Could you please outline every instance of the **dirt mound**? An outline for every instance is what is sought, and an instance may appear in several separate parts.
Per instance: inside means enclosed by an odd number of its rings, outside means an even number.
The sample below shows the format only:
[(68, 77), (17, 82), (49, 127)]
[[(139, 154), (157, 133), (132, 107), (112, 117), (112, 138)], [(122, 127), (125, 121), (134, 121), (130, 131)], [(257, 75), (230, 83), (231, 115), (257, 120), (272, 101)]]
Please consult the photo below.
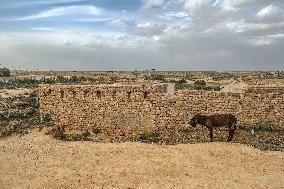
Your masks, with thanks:
[(138, 143), (113, 143), (75, 142), (69, 142), (57, 140), (40, 132), (34, 132), (20, 137), (14, 136), (0, 139), (0, 188), (266, 188), (283, 188), (284, 184), (284, 152), (266, 152), (243, 145), (230, 143), (211, 143), (191, 144), (169, 145), (161, 145)]

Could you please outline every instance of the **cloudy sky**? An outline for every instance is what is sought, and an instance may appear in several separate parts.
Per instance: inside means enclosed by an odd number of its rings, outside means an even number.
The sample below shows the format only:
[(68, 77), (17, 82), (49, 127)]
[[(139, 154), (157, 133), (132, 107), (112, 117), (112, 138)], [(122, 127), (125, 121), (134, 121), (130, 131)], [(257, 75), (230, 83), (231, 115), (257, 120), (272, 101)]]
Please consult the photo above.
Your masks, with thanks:
[(154, 68), (158, 70), (214, 70), (218, 71), (239, 70), (284, 70), (284, 0), (21, 0), (0, 0), (0, 64), (13, 69), (46, 70), (142, 70)]

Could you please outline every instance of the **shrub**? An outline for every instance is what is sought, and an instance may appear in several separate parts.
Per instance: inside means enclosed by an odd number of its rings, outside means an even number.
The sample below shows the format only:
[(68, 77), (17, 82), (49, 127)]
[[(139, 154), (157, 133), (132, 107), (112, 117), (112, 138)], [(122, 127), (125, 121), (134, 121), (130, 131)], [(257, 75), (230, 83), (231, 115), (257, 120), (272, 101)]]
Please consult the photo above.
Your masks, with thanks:
[(148, 79), (152, 80), (165, 81), (165, 76), (160, 74), (152, 74), (150, 78)]
[(184, 133), (186, 134), (190, 132), (192, 130), (188, 127), (184, 127), (184, 128), (179, 129), (179, 132)]
[(176, 89), (192, 89), (193, 88), (192, 85), (185, 83), (176, 83), (175, 86)]
[(7, 68), (0, 68), (0, 77), (10, 77), (10, 70)]
[(194, 82), (194, 85), (197, 86), (206, 86), (206, 82), (203, 80), (198, 80)]
[(202, 88), (203, 90), (210, 91), (221, 91), (221, 87), (219, 86), (204, 86), (206, 87)]
[(249, 125), (239, 125), (238, 127), (243, 130), (250, 131), (253, 129), (253, 130), (257, 132), (257, 131), (262, 132), (276, 132), (280, 131), (280, 127), (274, 124), (273, 122), (269, 121), (270, 122), (259, 123), (261, 124)]
[(101, 129), (96, 127), (94, 128), (92, 129), (94, 130), (92, 130), (94, 134), (97, 134), (101, 132)]
[(193, 88), (192, 85), (186, 83), (188, 82), (184, 79), (182, 79), (178, 81), (172, 80), (171, 80), (167, 82), (174, 83), (175, 83), (175, 88), (178, 89), (192, 89)]
[(65, 140), (69, 138), (66, 136), (64, 127), (59, 127), (55, 130), (54, 137), (61, 140)]
[(179, 84), (184, 84), (188, 82), (184, 79), (182, 79), (176, 82)]
[(5, 122), (0, 122), (0, 137), (3, 137), (8, 136), (12, 134), (12, 132), (9, 128), (8, 125), (9, 127), (9, 122), (3, 121)]
[(198, 80), (194, 82), (194, 89), (197, 90), (203, 90), (206, 86), (206, 82), (203, 80)]
[(137, 140), (143, 142), (157, 143), (159, 141), (160, 133), (156, 131), (155, 131), (151, 133), (143, 133), (138, 135)]
[(49, 126), (53, 125), (53, 120), (50, 114), (44, 114), (43, 116), (42, 114), (41, 120), (41, 124), (48, 125)]
[(86, 131), (82, 133), (81, 136), (82, 140), (85, 141), (90, 141), (90, 137), (91, 135), (89, 131)]

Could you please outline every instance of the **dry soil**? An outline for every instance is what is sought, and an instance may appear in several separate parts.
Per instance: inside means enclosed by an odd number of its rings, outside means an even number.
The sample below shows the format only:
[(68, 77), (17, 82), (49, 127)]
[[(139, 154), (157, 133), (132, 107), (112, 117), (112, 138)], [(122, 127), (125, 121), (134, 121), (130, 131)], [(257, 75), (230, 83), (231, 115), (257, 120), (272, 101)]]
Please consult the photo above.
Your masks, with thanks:
[(279, 152), (261, 151), (257, 149), (240, 144), (226, 143), (209, 143), (172, 145), (172, 146), (138, 143), (113, 143), (77, 142), (65, 142), (54, 139), (42, 132), (35, 132), (35, 131), (21, 137), (15, 136), (0, 139), (0, 188), (97, 188), (215, 188), (228, 188), (232, 189), (247, 188), (267, 189), (272, 188), (284, 188), (284, 152)]

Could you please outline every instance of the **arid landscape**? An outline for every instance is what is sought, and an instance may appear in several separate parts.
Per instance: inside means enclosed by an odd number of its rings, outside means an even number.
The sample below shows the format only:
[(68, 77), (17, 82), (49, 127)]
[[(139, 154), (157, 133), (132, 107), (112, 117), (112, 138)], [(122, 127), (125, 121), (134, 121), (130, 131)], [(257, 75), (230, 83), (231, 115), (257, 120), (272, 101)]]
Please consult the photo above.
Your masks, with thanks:
[[(148, 117), (149, 113), (141, 114), (137, 123), (133, 118), (134, 112), (128, 118), (126, 111), (129, 107), (122, 100), (130, 94), (118, 92), (128, 90), (127, 86), (138, 86), (142, 82), (144, 86), (155, 87), (143, 102), (153, 101), (156, 97), (155, 92), (163, 84), (171, 83), (175, 85), (175, 98), (180, 98), (180, 94), (186, 94), (197, 95), (202, 94), (219, 95), (217, 103), (221, 113), (228, 111), (225, 106), (219, 106), (228, 93), (229, 100), (234, 95), (268, 95), (267, 103), (271, 109), (277, 110), (281, 106), (273, 105), (275, 100), (282, 101), (282, 79), (277, 72), (219, 73), (194, 72), (190, 73), (176, 72), (146, 72), (140, 73), (126, 72), (122, 73), (116, 72), (85, 73), (80, 72), (50, 73), (12, 72), (14, 80), (2, 84), (1, 96), (0, 159), (0, 188), (279, 188), (283, 188), (284, 182), (284, 128), (278, 120), (282, 115), (281, 111), (277, 118), (270, 114), (274, 119), (250, 122), (249, 116), (257, 116), (261, 119), (261, 114), (257, 115), (252, 113), (247, 117), (241, 113), (236, 115), (239, 120), (233, 141), (227, 142), (228, 132), (226, 128), (220, 128), (214, 129), (214, 142), (210, 144), (208, 130), (201, 126), (194, 128), (188, 127), (187, 123), (194, 113), (212, 111), (211, 100), (207, 101), (207, 110), (203, 110), (201, 105), (185, 116), (185, 121), (181, 119), (164, 122), (171, 114), (182, 117), (182, 114), (176, 114), (174, 109), (164, 115), (161, 108), (157, 112), (154, 106), (147, 106), (156, 114), (155, 124), (151, 125)], [(84, 126), (83, 122), (60, 121), (52, 114), (46, 114), (43, 110), (45, 106), (43, 99), (53, 98), (51, 92), (50, 96), (41, 96), (46, 88), (39, 90), (41, 86), (47, 85), (58, 87), (65, 86), (64, 98), (55, 104), (68, 103), (67, 99), (75, 98), (67, 93), (72, 86), (98, 86), (101, 92), (103, 87), (106, 91), (116, 87), (118, 97), (112, 100), (107, 97), (107, 92), (100, 93), (99, 100), (91, 100), (95, 104), (102, 101), (107, 107), (114, 102), (123, 105), (125, 113), (105, 118), (114, 121), (109, 125), (101, 119), (95, 119), (93, 124)], [(138, 93), (132, 100), (126, 100), (132, 107), (136, 107), (135, 102), (140, 98)], [(72, 108), (75, 113), (85, 107), (83, 103), (79, 109)], [(97, 113), (88, 117), (92, 118), (103, 114)], [(266, 99), (261, 96), (262, 100), (252, 103), (262, 103)], [(264, 78), (259, 82), (255, 82), (258, 77)], [(52, 79), (41, 79), (51, 75)], [(193, 100), (189, 107), (195, 107)], [(98, 98), (98, 93), (95, 93), (94, 99)], [(214, 75), (220, 79), (211, 79)], [(76, 92), (76, 98), (82, 98)], [(247, 107), (253, 105), (246, 102)], [(36, 74), (40, 79), (34, 79)], [(94, 106), (94, 110), (101, 110)], [(179, 102), (180, 107), (184, 106)]]
[(167, 188), (180, 189), (284, 189), (284, 0), (21, 0), (0, 0), (0, 189), (49, 189), (74, 188), (162, 189)]

